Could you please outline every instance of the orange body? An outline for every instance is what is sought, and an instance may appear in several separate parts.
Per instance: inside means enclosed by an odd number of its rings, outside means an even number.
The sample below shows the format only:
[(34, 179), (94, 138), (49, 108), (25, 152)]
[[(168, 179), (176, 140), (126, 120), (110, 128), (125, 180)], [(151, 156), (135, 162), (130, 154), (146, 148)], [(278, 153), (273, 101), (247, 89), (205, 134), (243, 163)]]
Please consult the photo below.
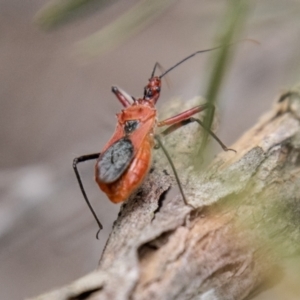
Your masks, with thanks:
[[(153, 132), (156, 125), (156, 110), (151, 102), (140, 99), (138, 99), (132, 106), (125, 108), (121, 113), (117, 114), (118, 122), (115, 132), (109, 142), (105, 146), (102, 152), (103, 153), (114, 143), (125, 136), (130, 139), (134, 147), (134, 152), (133, 157), (129, 165), (123, 174), (115, 181), (111, 183), (102, 182), (99, 178), (97, 165), (95, 171), (95, 179), (101, 189), (108, 197), (112, 202), (117, 203), (122, 202), (125, 200), (139, 187), (147, 173), (151, 165), (152, 149), (154, 145), (154, 139)], [(138, 121), (138, 127), (131, 133), (126, 133), (125, 126), (127, 121)]]

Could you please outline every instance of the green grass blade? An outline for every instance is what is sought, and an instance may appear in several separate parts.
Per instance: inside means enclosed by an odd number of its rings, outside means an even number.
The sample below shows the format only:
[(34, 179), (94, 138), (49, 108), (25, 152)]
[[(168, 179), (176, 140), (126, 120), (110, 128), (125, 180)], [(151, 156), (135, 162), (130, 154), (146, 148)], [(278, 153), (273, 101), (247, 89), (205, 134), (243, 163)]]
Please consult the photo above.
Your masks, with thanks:
[[(219, 31), (218, 29), (217, 36), (218, 34), (216, 45), (225, 45), (220, 50), (213, 53), (213, 58), (210, 77), (208, 81), (208, 86), (205, 94), (205, 98), (210, 104), (215, 104), (223, 82), (229, 64), (233, 46), (227, 46), (235, 41), (236, 41), (237, 36), (246, 18), (247, 6), (245, 0), (230, 0), (223, 20), (221, 21)], [(199, 149), (198, 156), (203, 155), (203, 151), (207, 143), (207, 139), (208, 135), (207, 132), (204, 132), (202, 141)], [(204, 123), (207, 128), (211, 128), (212, 123), (213, 119), (213, 114), (207, 113), (204, 119)]]

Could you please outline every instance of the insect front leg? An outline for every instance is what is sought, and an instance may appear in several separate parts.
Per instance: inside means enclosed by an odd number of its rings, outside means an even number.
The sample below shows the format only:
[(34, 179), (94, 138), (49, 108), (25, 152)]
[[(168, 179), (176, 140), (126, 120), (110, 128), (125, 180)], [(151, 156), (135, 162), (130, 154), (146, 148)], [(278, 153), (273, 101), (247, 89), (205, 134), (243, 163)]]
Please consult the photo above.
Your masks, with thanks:
[(164, 136), (169, 134), (181, 127), (193, 122), (197, 122), (205, 130), (218, 142), (224, 151), (232, 151), (237, 152), (233, 149), (228, 148), (213, 132), (212, 132), (210, 128), (206, 127), (203, 122), (196, 118), (195, 118), (191, 116), (202, 111), (206, 109), (210, 109), (211, 110), (211, 114), (213, 117), (215, 109), (214, 105), (206, 103), (207, 104), (200, 105), (198, 106), (176, 115), (158, 123), (159, 127), (168, 125), (172, 125), (166, 129), (162, 132), (160, 134)]
[(100, 153), (93, 153), (95, 154), (90, 154), (81, 156), (74, 158), (73, 163), (73, 167), (79, 186), (85, 200), (98, 225), (99, 227), (99, 229), (96, 235), (96, 236), (98, 240), (98, 235), (100, 231), (103, 227), (96, 214), (87, 196), (84, 188), (82, 182), (79, 172), (77, 167), (78, 163), (84, 162), (86, 161), (98, 159), (100, 155)]
[(112, 91), (124, 107), (128, 107), (132, 105), (131, 101), (129, 100), (130, 98), (134, 101), (135, 99), (127, 94), (127, 93), (119, 89), (118, 87), (114, 86), (112, 87)]

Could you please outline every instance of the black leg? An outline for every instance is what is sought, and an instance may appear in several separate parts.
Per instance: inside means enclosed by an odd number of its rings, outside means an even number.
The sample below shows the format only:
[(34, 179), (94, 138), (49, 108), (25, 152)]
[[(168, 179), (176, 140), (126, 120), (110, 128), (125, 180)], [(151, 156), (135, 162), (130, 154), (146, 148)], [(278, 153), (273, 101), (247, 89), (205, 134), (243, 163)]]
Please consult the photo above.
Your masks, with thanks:
[(193, 122), (197, 122), (200, 126), (202, 126), (204, 130), (205, 130), (218, 142), (224, 151), (232, 151), (237, 152), (233, 149), (231, 149), (226, 146), (212, 131), (203, 124), (203, 122), (196, 118), (192, 117), (189, 118), (172, 125), (166, 129), (160, 134), (164, 136), (167, 135), (171, 133), (177, 129), (188, 124)]
[(158, 135), (155, 135), (155, 139), (157, 140), (159, 146), (163, 151), (167, 158), (170, 164), (176, 179), (180, 192), (183, 198), (183, 200), (185, 204), (194, 208), (193, 206), (188, 203), (184, 194), (182, 186), (176, 170), (171, 158), (169, 154), (163, 144)]
[(80, 175), (78, 171), (77, 166), (78, 163), (90, 160), (94, 160), (99, 158), (100, 153), (95, 153), (93, 154), (85, 155), (78, 157), (73, 160), (73, 167), (79, 186), (85, 200), (97, 223), (99, 227), (99, 229), (96, 235), (96, 236), (98, 240), (98, 235), (100, 231), (103, 227), (96, 214), (91, 204), (88, 199), (83, 186)]

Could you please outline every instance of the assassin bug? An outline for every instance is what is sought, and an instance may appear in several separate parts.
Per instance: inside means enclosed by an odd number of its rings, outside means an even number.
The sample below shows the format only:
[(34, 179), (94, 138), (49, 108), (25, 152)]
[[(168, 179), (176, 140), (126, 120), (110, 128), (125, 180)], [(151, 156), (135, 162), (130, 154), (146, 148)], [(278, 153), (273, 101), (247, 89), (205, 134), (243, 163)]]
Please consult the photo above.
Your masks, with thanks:
[[(206, 109), (210, 109), (214, 114), (214, 106), (207, 103), (190, 109), (162, 121), (157, 121), (157, 113), (155, 105), (160, 95), (161, 87), (161, 79), (172, 70), (184, 62), (197, 54), (217, 49), (222, 47), (216, 47), (211, 49), (201, 50), (196, 52), (186, 57), (164, 72), (159, 76), (155, 76), (155, 72), (159, 64), (155, 63), (150, 79), (144, 90), (143, 98), (131, 99), (123, 92), (116, 87), (112, 86), (112, 91), (123, 106), (124, 108), (121, 112), (117, 114), (117, 125), (114, 134), (104, 147), (101, 153), (95, 153), (78, 157), (73, 160), (73, 167), (83, 196), (99, 227), (98, 233), (103, 227), (89, 201), (86, 194), (77, 168), (78, 163), (90, 160), (97, 160), (95, 167), (95, 179), (100, 188), (108, 197), (112, 202), (117, 203), (125, 201), (140, 185), (143, 181), (151, 165), (152, 149), (156, 146), (160, 147), (165, 154), (170, 164), (174, 174), (185, 204), (189, 205), (184, 195), (182, 187), (173, 163), (160, 138), (189, 123), (196, 122), (206, 130), (220, 145), (225, 151), (234, 150), (227, 148), (217, 136), (198, 119), (191, 117), (194, 115)], [(159, 134), (155, 133), (156, 127), (170, 126)], [(155, 140), (158, 142), (155, 146)]]

